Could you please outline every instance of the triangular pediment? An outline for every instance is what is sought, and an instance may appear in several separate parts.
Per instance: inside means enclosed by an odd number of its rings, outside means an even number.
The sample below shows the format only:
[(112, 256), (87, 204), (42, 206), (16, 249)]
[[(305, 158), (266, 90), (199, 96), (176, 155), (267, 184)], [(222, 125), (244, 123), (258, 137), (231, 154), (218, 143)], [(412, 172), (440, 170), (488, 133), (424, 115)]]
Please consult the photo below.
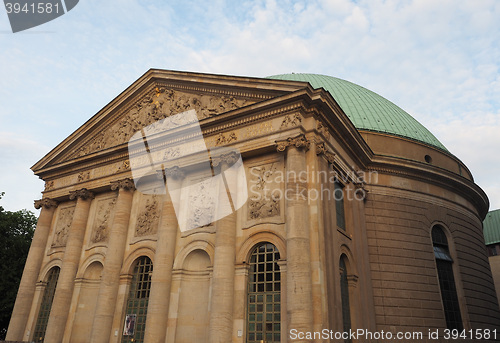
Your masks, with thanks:
[(152, 69), (146, 73), (32, 167), (33, 171), (37, 174), (42, 171), (60, 165), (76, 161), (86, 156), (97, 154), (125, 145), (133, 134), (142, 128), (156, 121), (181, 112), (194, 109), (200, 121), (231, 111), (263, 101), (271, 99), (296, 90), (300, 88), (300, 84), (274, 80), (170, 71)]

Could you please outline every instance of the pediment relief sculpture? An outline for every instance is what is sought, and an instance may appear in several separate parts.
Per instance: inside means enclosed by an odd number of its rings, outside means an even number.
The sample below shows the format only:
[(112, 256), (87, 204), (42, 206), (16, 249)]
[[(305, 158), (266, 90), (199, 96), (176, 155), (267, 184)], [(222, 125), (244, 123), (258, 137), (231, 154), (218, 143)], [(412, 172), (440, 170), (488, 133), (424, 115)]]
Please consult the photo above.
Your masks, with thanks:
[(199, 120), (224, 113), (256, 102), (246, 99), (237, 98), (233, 96), (199, 95), (174, 90), (161, 87), (157, 87), (138, 101), (135, 105), (131, 107), (122, 115), (120, 119), (108, 124), (108, 128), (100, 131), (77, 149), (69, 158), (74, 158), (82, 156), (111, 147), (126, 143), (134, 133), (156, 121), (163, 119), (172, 115), (193, 109), (196, 110)]

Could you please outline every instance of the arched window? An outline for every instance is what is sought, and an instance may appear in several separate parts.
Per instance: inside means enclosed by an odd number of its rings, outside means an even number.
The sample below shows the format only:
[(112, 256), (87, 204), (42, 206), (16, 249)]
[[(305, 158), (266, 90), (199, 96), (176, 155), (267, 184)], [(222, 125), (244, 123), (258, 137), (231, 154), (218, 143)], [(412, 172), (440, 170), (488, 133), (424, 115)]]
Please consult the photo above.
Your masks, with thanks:
[[(341, 294), (342, 314), (343, 332), (349, 332), (351, 328), (351, 316), (350, 309), (349, 290), (348, 277), (348, 273), (345, 261), (347, 257), (343, 254), (340, 259), (339, 265), (340, 273), (340, 288)], [(346, 339), (345, 342), (350, 342), (350, 339)]]
[(462, 330), (463, 326), (453, 271), (453, 260), (450, 254), (446, 235), (443, 229), (436, 225), (432, 230), (432, 240), (434, 251), (437, 270), (443, 305), (447, 327), (449, 329), (455, 329)]
[(123, 343), (127, 342), (142, 343), (144, 338), (146, 322), (148, 302), (150, 293), (151, 283), (151, 278), (153, 269), (153, 265), (151, 259), (145, 256), (143, 256), (137, 259), (133, 274), (133, 277), (127, 302), (126, 309), (126, 313), (122, 341)]
[(45, 288), (43, 294), (42, 299), (34, 332), (33, 341), (38, 342), (43, 342), (44, 340), (46, 330), (49, 317), (54, 296), (57, 284), (60, 271), (60, 267), (54, 267), (49, 271), (48, 275)]
[(247, 310), (247, 343), (262, 342), (281, 342), (281, 276), (278, 261), (280, 257), (278, 250), (273, 244), (267, 243), (257, 245), (252, 252), (250, 259), (250, 265), (248, 285)]
[(336, 210), (336, 219), (337, 227), (341, 229), (346, 230), (345, 220), (344, 197), (344, 186), (339, 182), (337, 180), (334, 184), (334, 195)]

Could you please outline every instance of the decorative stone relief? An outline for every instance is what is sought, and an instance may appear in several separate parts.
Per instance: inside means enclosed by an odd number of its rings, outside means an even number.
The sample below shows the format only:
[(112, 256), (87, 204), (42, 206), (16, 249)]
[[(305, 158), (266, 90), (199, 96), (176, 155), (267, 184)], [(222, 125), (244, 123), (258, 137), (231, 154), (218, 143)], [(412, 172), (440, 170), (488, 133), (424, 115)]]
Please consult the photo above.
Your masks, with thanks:
[(309, 149), (310, 143), (307, 139), (304, 134), (301, 134), (295, 137), (291, 137), (285, 140), (280, 141), (276, 141), (276, 145), (277, 149), (278, 152), (282, 152), (286, 150), (286, 148), (290, 146), (294, 146), (299, 149), (303, 148), (307, 150)]
[(319, 155), (323, 155), (328, 162), (328, 163), (333, 164), (335, 160), (335, 153), (328, 151), (328, 149), (326, 147), (324, 142), (320, 143), (319, 142), (316, 146), (316, 153), (319, 157)]
[(216, 198), (217, 194), (209, 194), (206, 190), (206, 186), (213, 190), (213, 186), (210, 179), (195, 184), (197, 189), (192, 189), (188, 198), (189, 210), (188, 217), (188, 228), (194, 228), (206, 226), (206, 223), (212, 223), (215, 212)]
[(116, 203), (116, 197), (111, 199), (105, 199), (97, 201), (97, 211), (94, 222), (94, 226), (92, 235), (91, 240), (92, 243), (106, 242), (108, 238), (109, 234), (109, 221), (110, 215)]
[(44, 191), (49, 191), (54, 189), (54, 181), (47, 181), (46, 183), (45, 181), (45, 186)]
[(271, 163), (264, 165), (250, 168), (250, 173), (251, 177), (249, 181), (250, 188), (248, 204), (248, 220), (267, 218), (281, 215), (280, 214), (280, 197), (278, 192), (279, 184), (279, 175), (277, 175), (277, 163)]
[(299, 125), (302, 121), (302, 120), (301, 116), (297, 113), (292, 114), (286, 115), (280, 127), (281, 130), (290, 126), (295, 126)]
[(66, 245), (67, 240), (74, 213), (75, 207), (67, 207), (69, 208), (64, 208), (60, 210), (57, 222), (57, 225), (51, 247), (62, 247)]
[(130, 164), (129, 160), (124, 160), (126, 161), (123, 161), (121, 166), (119, 168), (118, 166), (117, 172), (125, 171), (130, 170)]
[(156, 233), (158, 228), (160, 214), (158, 196), (153, 195), (145, 197), (146, 201), (143, 209), (140, 213), (137, 218), (135, 236), (142, 236), (151, 235)]
[(90, 179), (90, 171), (85, 171), (87, 172), (80, 172), (78, 175), (78, 183), (86, 181)]
[(236, 134), (235, 132), (231, 132), (226, 134), (222, 133), (219, 133), (216, 138), (215, 141), (215, 146), (219, 146), (225, 144), (227, 144), (238, 139)]
[(110, 124), (107, 130), (102, 130), (79, 148), (74, 154), (68, 157), (75, 157), (82, 156), (127, 142), (134, 133), (158, 120), (192, 109), (196, 110), (199, 120), (213, 116), (245, 106), (255, 102), (230, 96), (196, 95), (177, 91), (161, 87), (157, 87), (141, 99), (124, 114), (121, 119), (114, 123)]
[(324, 136), (325, 138), (329, 139), (330, 137), (330, 133), (328, 129), (321, 121), (317, 121), (317, 128), (318, 132)]

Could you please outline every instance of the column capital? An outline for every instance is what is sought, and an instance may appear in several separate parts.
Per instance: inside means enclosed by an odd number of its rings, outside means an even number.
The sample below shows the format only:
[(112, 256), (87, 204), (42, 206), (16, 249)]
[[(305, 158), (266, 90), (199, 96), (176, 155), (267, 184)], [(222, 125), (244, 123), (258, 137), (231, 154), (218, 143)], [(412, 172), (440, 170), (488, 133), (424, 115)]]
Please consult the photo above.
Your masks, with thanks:
[(179, 166), (175, 166), (170, 168), (166, 168), (163, 170), (158, 170), (156, 171), (156, 175), (159, 180), (164, 180), (164, 176), (166, 178), (179, 179), (183, 179), (185, 175), (185, 173), (182, 168), (178, 167)]
[(70, 195), (69, 196), (70, 200), (73, 200), (78, 198), (83, 200), (92, 199), (94, 198), (94, 193), (86, 189), (87, 188), (82, 188), (82, 189), (74, 191), (69, 191)]
[(302, 133), (297, 136), (294, 137), (290, 137), (285, 140), (275, 141), (276, 147), (278, 152), (282, 152), (286, 150), (288, 147), (293, 146), (297, 148), (298, 149), (303, 149), (308, 150), (310, 145), (310, 141), (306, 138), (304, 134)]
[(58, 206), (58, 202), (49, 198), (42, 198), (42, 199), (34, 201), (34, 205), (35, 209), (39, 209), (42, 207), (49, 209), (48, 208), (54, 207), (54, 208)]
[(235, 152), (230, 152), (228, 153), (219, 155), (211, 158), (211, 161), (212, 167), (217, 167), (223, 163), (225, 163), (229, 165), (233, 165), (237, 162), (239, 158), (239, 154)]
[(318, 156), (323, 155), (328, 162), (328, 163), (333, 164), (335, 159), (335, 153), (328, 151), (328, 150), (324, 142), (323, 142), (316, 144), (316, 153)]
[(129, 178), (125, 178), (120, 180), (114, 181), (111, 182), (111, 190), (113, 190), (113, 191), (122, 189), (131, 191), (135, 190), (135, 186), (133, 180)]

